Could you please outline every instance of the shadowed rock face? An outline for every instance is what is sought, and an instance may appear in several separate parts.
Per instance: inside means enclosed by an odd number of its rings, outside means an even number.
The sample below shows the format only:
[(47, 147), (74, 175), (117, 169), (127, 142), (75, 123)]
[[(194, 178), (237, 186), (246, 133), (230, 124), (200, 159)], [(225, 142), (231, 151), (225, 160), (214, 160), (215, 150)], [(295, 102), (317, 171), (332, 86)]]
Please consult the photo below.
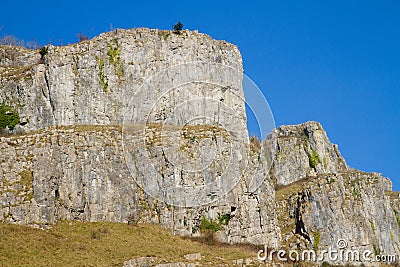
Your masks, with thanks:
[(243, 98), (241, 57), (237, 47), (221, 41), (216, 41), (205, 35), (187, 31), (179, 35), (166, 31), (135, 29), (105, 33), (91, 40), (64, 47), (49, 46), (48, 53), (42, 60), (38, 52), (20, 48), (0, 47), (0, 103), (6, 103), (20, 114), (22, 124), (14, 131), (26, 133), (0, 137), (0, 216), (4, 222), (45, 225), (67, 219), (90, 221), (143, 222), (159, 223), (183, 235), (197, 235), (204, 230), (204, 219), (218, 226), (217, 237), (224, 242), (263, 244), (273, 247), (324, 249), (343, 238), (354, 248), (400, 254), (399, 239), (400, 205), (398, 193), (392, 192), (390, 181), (376, 173), (366, 173), (350, 168), (341, 155), (336, 145), (331, 144), (321, 124), (314, 122), (276, 128), (262, 143), (248, 138)]

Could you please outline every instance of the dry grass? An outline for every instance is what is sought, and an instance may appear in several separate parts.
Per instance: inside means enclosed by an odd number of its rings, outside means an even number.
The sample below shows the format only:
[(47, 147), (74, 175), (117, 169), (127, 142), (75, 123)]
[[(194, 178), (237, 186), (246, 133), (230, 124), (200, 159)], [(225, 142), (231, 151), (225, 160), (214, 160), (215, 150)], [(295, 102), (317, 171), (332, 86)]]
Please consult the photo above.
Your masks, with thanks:
[(294, 182), (288, 185), (284, 185), (276, 186), (275, 190), (277, 191), (275, 193), (276, 201), (281, 201), (286, 200), (291, 196), (301, 191), (305, 188), (306, 188), (306, 185), (311, 185), (312, 182), (318, 181), (318, 179), (314, 177), (312, 178), (308, 177)]
[(396, 191), (386, 191), (385, 194), (390, 197), (391, 200), (395, 200), (400, 199), (400, 192)]
[(186, 261), (183, 255), (200, 252), (203, 257), (201, 262), (213, 266), (224, 263), (230, 265), (234, 259), (254, 258), (257, 251), (255, 247), (247, 246), (232, 246), (219, 244), (209, 245), (186, 238), (182, 238), (171, 234), (171, 232), (154, 225), (141, 224), (134, 226), (118, 223), (92, 223), (70, 222), (58, 222), (51, 230), (41, 230), (23, 226), (0, 224), (0, 266), (122, 266), (123, 262), (136, 257), (147, 256), (155, 256), (162, 262), (171, 262)]

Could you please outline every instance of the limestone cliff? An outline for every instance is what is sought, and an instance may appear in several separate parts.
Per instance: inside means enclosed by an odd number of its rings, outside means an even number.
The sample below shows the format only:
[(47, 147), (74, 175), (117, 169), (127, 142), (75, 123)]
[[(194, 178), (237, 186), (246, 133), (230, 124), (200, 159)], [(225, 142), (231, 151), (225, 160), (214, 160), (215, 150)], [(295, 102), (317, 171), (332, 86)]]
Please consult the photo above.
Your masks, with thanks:
[[(157, 103), (159, 109), (168, 109), (181, 98), (188, 99), (195, 97), (183, 93), (185, 82), (198, 80), (204, 82), (197, 85), (196, 91), (198, 95), (222, 99), (238, 114), (244, 116), (243, 92), (240, 90), (242, 67), (241, 57), (237, 47), (223, 41), (216, 41), (205, 35), (194, 32), (184, 31), (180, 35), (167, 31), (140, 29), (118, 30), (100, 35), (90, 40), (66, 46), (47, 46), (42, 58), (38, 51), (27, 50), (20, 47), (2, 47), (0, 54), (0, 84), (2, 88), (0, 97), (5, 103), (17, 108), (24, 124), (23, 131), (34, 130), (53, 125), (96, 124), (111, 124), (122, 123), (126, 111), (123, 106), (136, 94), (135, 98), (141, 106), (140, 111), (146, 111), (151, 108), (164, 93), (175, 94), (167, 103)], [(212, 88), (211, 82), (221, 82), (217, 88)], [(207, 76), (209, 82), (205, 87), (204, 78), (200, 75)], [(154, 120), (165, 119), (161, 113)], [(201, 108), (207, 111), (207, 102)], [(209, 73), (214, 73), (214, 77), (210, 80)], [(182, 84), (181, 88), (173, 88), (178, 84)]]
[(292, 248), (310, 248), (324, 250), (342, 238), (346, 241), (349, 247), (363, 251), (367, 249), (376, 253), (398, 254), (400, 247), (400, 228), (397, 203), (400, 195), (392, 190), (391, 181), (378, 173), (367, 173), (348, 167), (339, 152), (337, 146), (330, 143), (325, 132), (319, 123), (309, 122), (304, 124), (295, 126), (283, 126), (276, 129), (269, 135), (273, 149), (276, 149), (276, 157), (270, 172), (270, 176), (276, 183), (276, 201), (279, 225), (282, 233), (281, 237), (282, 245)]
[(184, 31), (180, 34), (160, 30), (135, 29), (113, 31), (83, 42), (63, 47), (48, 46), (45, 52), (13, 47), (0, 47), (0, 103), (19, 113), (21, 123), (0, 139), (0, 215), (4, 222), (46, 226), (60, 220), (109, 221), (124, 222), (135, 221), (159, 223), (183, 235), (197, 235), (205, 229), (204, 223), (212, 224), (218, 238), (229, 243), (247, 242), (275, 247), (322, 249), (344, 237), (353, 247), (400, 254), (400, 201), (397, 193), (391, 191), (391, 182), (377, 173), (363, 173), (348, 166), (335, 145), (331, 144), (321, 125), (315, 122), (277, 128), (261, 143), (247, 135), (242, 85), (242, 65), (240, 53), (235, 46), (196, 32)]
[[(244, 242), (259, 243), (268, 242), (276, 247), (278, 240), (278, 232), (274, 207), (274, 192), (272, 184), (266, 181), (257, 192), (249, 192), (246, 183), (247, 176), (243, 176), (240, 183), (231, 193), (215, 202), (197, 207), (177, 207), (147, 195), (137, 184), (135, 175), (142, 175), (140, 167), (143, 163), (138, 157), (138, 173), (130, 173), (123, 156), (121, 126), (71, 126), (53, 127), (19, 136), (1, 138), (0, 172), (1, 180), (0, 214), (5, 222), (28, 224), (48, 225), (59, 220), (71, 219), (89, 221), (105, 221), (128, 222), (132, 216), (140, 216), (140, 221), (159, 223), (184, 235), (198, 234), (202, 215), (216, 221), (221, 214), (228, 216), (227, 225), (219, 234), (222, 239), (228, 242)], [(164, 167), (163, 173), (171, 178), (182, 173), (175, 173), (164, 159), (160, 161), (159, 166)], [(204, 134), (207, 129), (194, 127), (188, 133), (195, 135), (199, 133)], [(159, 153), (157, 157), (164, 157), (155, 147), (151, 153)], [(185, 180), (195, 182), (194, 178), (190, 176)], [(219, 172), (215, 167), (210, 167), (210, 171)], [(249, 163), (248, 170), (252, 169), (253, 163)], [(197, 137), (206, 140), (210, 137)], [(198, 198), (207, 197), (199, 195)], [(192, 139), (187, 139), (189, 144)]]
[(279, 243), (272, 182), (266, 181), (260, 194), (249, 188), (253, 176), (264, 177), (263, 168), (254, 168), (259, 165), (258, 154), (250, 149), (246, 127), (243, 92), (241, 85), (243, 72), (240, 53), (236, 47), (223, 41), (216, 41), (206, 35), (187, 31), (177, 34), (167, 31), (136, 29), (132, 30), (118, 30), (100, 35), (91, 40), (63, 47), (50, 46), (42, 53), (21, 48), (2, 47), (1, 70), (1, 102), (17, 110), (22, 122), (13, 132), (27, 132), (15, 137), (7, 137), (3, 140), (2, 197), (2, 211), (5, 221), (30, 224), (49, 224), (61, 219), (76, 219), (93, 221), (104, 220), (127, 222), (134, 217), (140, 217), (141, 221), (159, 222), (182, 234), (199, 234), (203, 217), (213, 223), (224, 217), (224, 230), (218, 233), (226, 242), (268, 243), (275, 246)]

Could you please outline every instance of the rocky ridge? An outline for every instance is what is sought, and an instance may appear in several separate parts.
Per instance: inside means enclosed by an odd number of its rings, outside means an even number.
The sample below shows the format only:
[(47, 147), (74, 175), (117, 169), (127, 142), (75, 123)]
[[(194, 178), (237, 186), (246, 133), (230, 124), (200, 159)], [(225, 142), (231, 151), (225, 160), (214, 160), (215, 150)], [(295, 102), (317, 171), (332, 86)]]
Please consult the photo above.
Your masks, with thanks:
[[(0, 101), (18, 111), (22, 121), (13, 132), (20, 134), (0, 137), (1, 214), (4, 222), (45, 226), (60, 220), (106, 221), (127, 222), (134, 221), (158, 223), (182, 235), (197, 235), (204, 230), (204, 221), (220, 225), (215, 235), (224, 242), (263, 244), (274, 247), (323, 249), (344, 238), (351, 246), (361, 250), (368, 249), (375, 252), (400, 254), (399, 194), (391, 191), (391, 181), (376, 173), (366, 173), (350, 168), (341, 155), (336, 145), (331, 144), (321, 124), (314, 122), (276, 128), (261, 144), (255, 139), (248, 140), (247, 132), (237, 128), (238, 121), (245, 124), (246, 119), (241, 84), (242, 67), (240, 53), (236, 47), (223, 41), (216, 41), (205, 35), (187, 31), (178, 36), (169, 31), (134, 29), (105, 33), (91, 40), (63, 47), (48, 46), (48, 54), (41, 58), (38, 52), (20, 48), (0, 47)], [(213, 188), (202, 187), (194, 199), (205, 204), (200, 206), (188, 205), (190, 200), (170, 203), (163, 194), (172, 190), (171, 181), (194, 191), (208, 179), (217, 182), (234, 181), (234, 187), (226, 194)], [(149, 177), (157, 177), (158, 187), (149, 195), (145, 189)], [(210, 72), (214, 81), (187, 86), (187, 82), (203, 80)], [(135, 130), (129, 131), (120, 125), (127, 120)], [(218, 73), (218, 63), (229, 66)], [(191, 103), (194, 99), (210, 99)], [(180, 104), (190, 101), (189, 107)], [(204, 119), (190, 121), (192, 117)], [(181, 172), (189, 168), (192, 172)]]

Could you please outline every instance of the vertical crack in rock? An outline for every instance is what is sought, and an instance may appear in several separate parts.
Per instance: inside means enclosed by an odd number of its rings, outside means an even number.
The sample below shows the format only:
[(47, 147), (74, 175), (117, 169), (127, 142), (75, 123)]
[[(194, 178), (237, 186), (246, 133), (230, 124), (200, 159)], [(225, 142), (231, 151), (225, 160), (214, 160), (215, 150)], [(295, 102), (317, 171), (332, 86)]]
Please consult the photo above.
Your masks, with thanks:
[(307, 200), (307, 196), (303, 194), (299, 194), (297, 197), (296, 201), (296, 205), (294, 208), (294, 215), (293, 213), (295, 220), (295, 234), (299, 234), (312, 244), (309, 234), (306, 229), (306, 227), (302, 218), (302, 211), (304, 208), (303, 206)]
[(49, 104), (50, 104), (52, 117), (52, 121), (55, 122), (56, 117), (55, 116), (55, 106), (52, 97), (51, 90), (49, 82), (48, 73), (48, 68), (46, 63), (45, 72), (44, 70), (44, 75), (45, 83), (47, 91)]

